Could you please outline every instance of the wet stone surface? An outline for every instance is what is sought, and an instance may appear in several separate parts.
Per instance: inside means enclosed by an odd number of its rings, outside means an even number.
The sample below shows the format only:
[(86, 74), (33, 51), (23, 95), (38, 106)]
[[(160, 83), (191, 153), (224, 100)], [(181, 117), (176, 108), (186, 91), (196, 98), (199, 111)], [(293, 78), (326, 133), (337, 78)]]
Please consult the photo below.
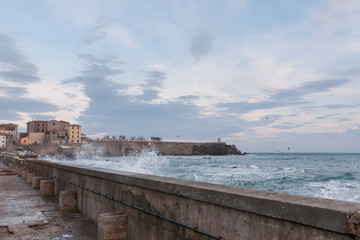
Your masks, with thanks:
[[(58, 210), (58, 202), (56, 198), (52, 197), (41, 197), (39, 191), (32, 188), (32, 185), (27, 183), (26, 180), (16, 175), (0, 175), (0, 239), (12, 240), (14, 239), (53, 240), (67, 239), (70, 240), (89, 240), (96, 239), (97, 229), (96, 225), (87, 218), (78, 213), (60, 213)], [(0, 169), (4, 169), (9, 170), (0, 162)]]

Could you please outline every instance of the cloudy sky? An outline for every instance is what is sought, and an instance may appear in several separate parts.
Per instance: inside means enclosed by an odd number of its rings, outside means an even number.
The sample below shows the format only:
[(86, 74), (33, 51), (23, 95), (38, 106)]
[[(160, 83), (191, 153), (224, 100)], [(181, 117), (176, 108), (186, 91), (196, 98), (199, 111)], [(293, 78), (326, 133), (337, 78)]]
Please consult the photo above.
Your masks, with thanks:
[(60, 119), (83, 125), (83, 131), (90, 136), (112, 135), (141, 136), (145, 137), (158, 136), (170, 140), (188, 140), (215, 141), (219, 137), (246, 152), (280, 150), (298, 152), (360, 152), (360, 0), (354, 0), (196, 0), (86, 0), (59, 1), (55, 0), (29, 0), (25, 1), (0, 1), (0, 122), (17, 123), (25, 132), (26, 123), (32, 119), (41, 120)]

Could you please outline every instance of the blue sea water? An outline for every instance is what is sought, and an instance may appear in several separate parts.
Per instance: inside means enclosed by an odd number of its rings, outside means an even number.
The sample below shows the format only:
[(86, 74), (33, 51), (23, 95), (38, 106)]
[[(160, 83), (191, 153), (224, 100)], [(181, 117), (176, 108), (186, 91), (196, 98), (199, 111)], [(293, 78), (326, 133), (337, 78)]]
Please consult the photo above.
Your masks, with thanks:
[(356, 202), (360, 202), (360, 153), (255, 153), (244, 156), (231, 155), (227, 156), (158, 156), (153, 152), (145, 152), (137, 156), (115, 157), (85, 156), (81, 154), (72, 160), (66, 159), (46, 158), (52, 161), (69, 161), (77, 165), (85, 165), (134, 172), (213, 183), (268, 190), (279, 192), (342, 200)]

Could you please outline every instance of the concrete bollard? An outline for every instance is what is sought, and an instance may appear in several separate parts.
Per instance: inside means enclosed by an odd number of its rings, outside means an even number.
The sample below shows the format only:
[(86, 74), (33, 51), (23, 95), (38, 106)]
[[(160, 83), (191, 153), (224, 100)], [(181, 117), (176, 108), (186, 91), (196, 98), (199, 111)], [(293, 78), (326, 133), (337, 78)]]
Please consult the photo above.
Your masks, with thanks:
[(41, 196), (54, 196), (54, 181), (50, 180), (41, 180), (40, 183), (40, 192)]
[(22, 177), (20, 176), (22, 176), (22, 172), (24, 169), (20, 167), (19, 166), (17, 173), (18, 171), (18, 176)]
[(32, 187), (35, 189), (40, 189), (40, 181), (43, 180), (43, 177), (35, 177), (33, 178)]
[(27, 178), (27, 183), (32, 184), (33, 180), (34, 176), (35, 178), (35, 173), (28, 173)]
[(60, 191), (59, 198), (59, 210), (65, 212), (76, 212), (77, 210), (77, 192), (75, 191)]
[(22, 175), (21, 175), (23, 179), (27, 179), (27, 176), (29, 172), (28, 170), (23, 170), (22, 173)]
[(127, 240), (128, 230), (128, 218), (127, 214), (120, 212), (117, 212), (113, 213), (107, 213), (99, 214), (98, 219), (98, 224), (97, 239), (100, 240)]

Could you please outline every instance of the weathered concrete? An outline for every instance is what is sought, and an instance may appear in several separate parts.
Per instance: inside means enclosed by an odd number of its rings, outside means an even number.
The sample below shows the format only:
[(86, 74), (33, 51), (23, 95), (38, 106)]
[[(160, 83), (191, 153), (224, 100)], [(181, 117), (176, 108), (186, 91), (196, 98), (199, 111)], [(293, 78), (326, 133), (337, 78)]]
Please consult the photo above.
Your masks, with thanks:
[(27, 176), (29, 172), (28, 170), (22, 170), (22, 172), (21, 176), (23, 179), (27, 179)]
[(35, 173), (28, 173), (27, 176), (27, 183), (32, 184), (33, 180), (34, 176), (35, 178)]
[(54, 181), (50, 180), (41, 180), (40, 183), (40, 192), (41, 196), (54, 196)]
[(354, 239), (360, 226), (355, 214), (360, 210), (360, 203), (354, 203), (294, 195), (251, 189), (205, 183), (103, 169), (67, 165), (38, 160), (27, 160), (20, 163), (18, 159), (6, 156), (2, 160), (7, 164), (13, 163), (32, 169), (36, 169), (56, 178), (55, 191), (57, 196), (60, 191), (75, 190), (78, 194), (77, 208), (84, 214), (97, 222), (99, 214), (120, 211), (128, 214), (128, 239), (210, 239), (205, 236), (183, 227), (122, 204), (111, 200), (112, 196), (140, 208), (196, 228), (215, 236), (220, 236), (225, 239), (270, 239), (347, 240)]
[(35, 177), (34, 176), (33, 181), (32, 187), (35, 189), (40, 189), (40, 181), (43, 180), (43, 177)]
[[(4, 176), (0, 176), (0, 239), (5, 240), (46, 240), (57, 239), (96, 240), (97, 232), (97, 225), (79, 213), (60, 213), (58, 210), (58, 203), (55, 199), (45, 198), (41, 197), (38, 190), (34, 190), (31, 186), (25, 183), (22, 179), (15, 175), (8, 175)], [(0, 167), (3, 167), (2, 163), (0, 161)], [(70, 238), (65, 238), (66, 234)]]
[(127, 214), (120, 212), (117, 212), (113, 213), (105, 213), (99, 214), (98, 221), (98, 226), (97, 239), (100, 240), (127, 240), (128, 238), (128, 218)]
[(63, 212), (76, 212), (77, 210), (77, 192), (75, 191), (60, 191), (59, 196), (59, 210)]
[[(159, 141), (161, 142), (153, 141), (99, 141), (97, 142), (92, 142), (80, 144), (51, 144), (53, 145), (36, 144), (30, 145), (26, 148), (40, 155), (53, 155), (58, 154), (71, 155), (75, 155), (79, 153), (84, 154), (92, 155), (97, 154), (105, 156), (120, 156), (132, 154), (136, 154), (140, 153), (144, 151), (153, 151), (165, 155), (194, 155), (193, 150), (194, 146), (200, 147), (204, 143), (200, 142), (171, 142)], [(65, 149), (59, 146), (63, 146), (70, 147)], [(208, 143), (211, 144), (218, 144), (216, 143)], [(225, 145), (223, 143), (219, 145)]]
[(20, 176), (22, 176), (22, 172), (24, 169), (20, 167), (18, 169), (18, 176), (22, 177)]

